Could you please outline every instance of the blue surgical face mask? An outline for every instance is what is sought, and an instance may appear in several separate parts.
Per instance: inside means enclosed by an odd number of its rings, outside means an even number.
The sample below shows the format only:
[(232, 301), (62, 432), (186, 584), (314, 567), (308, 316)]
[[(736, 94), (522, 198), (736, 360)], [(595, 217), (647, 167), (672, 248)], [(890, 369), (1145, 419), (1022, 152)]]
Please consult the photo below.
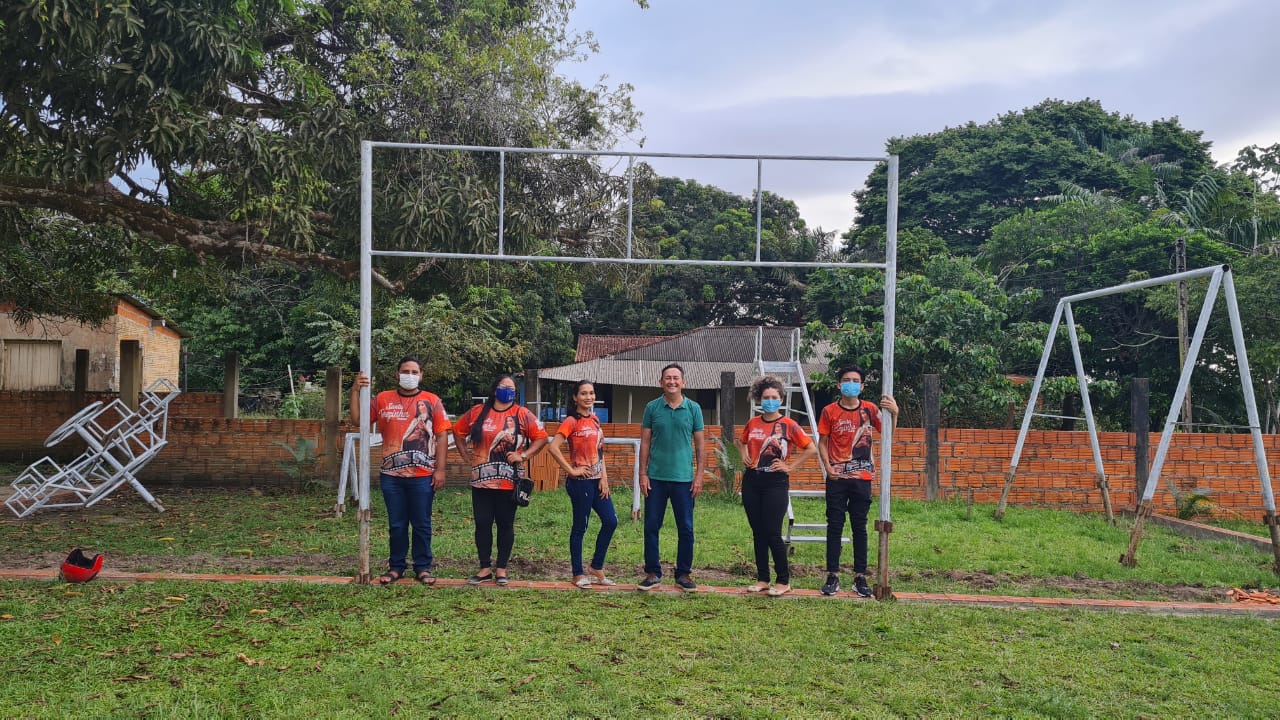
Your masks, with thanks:
[(781, 405), (781, 399), (762, 399), (760, 403), (762, 410), (766, 413), (770, 413), (777, 412)]
[(842, 396), (850, 398), (855, 398), (859, 396), (862, 388), (861, 382), (851, 381), (847, 381), (840, 383), (840, 391)]
[(495, 398), (498, 402), (505, 403), (513, 402), (516, 398), (516, 390), (511, 388), (502, 387), (498, 387), (495, 392)]

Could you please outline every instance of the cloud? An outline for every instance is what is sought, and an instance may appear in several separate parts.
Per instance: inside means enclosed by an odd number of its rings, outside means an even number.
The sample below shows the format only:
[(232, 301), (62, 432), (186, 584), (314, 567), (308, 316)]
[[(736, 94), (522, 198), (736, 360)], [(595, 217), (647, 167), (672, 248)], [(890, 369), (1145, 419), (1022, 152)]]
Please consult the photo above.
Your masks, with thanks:
[(729, 85), (724, 92), (685, 98), (701, 109), (750, 105), (786, 97), (822, 98), (945, 92), (968, 86), (993, 85), (1010, 87), (1057, 77), (1122, 70), (1153, 63), (1167, 49), (1189, 41), (1186, 37), (1241, 4), (1234, 0), (1229, 2), (1143, 3), (1081, 3), (1068, 5), (1051, 14), (1022, 20), (1019, 24), (988, 25), (968, 19), (967, 27), (948, 27), (946, 22), (922, 32), (903, 32), (903, 17), (890, 24), (879, 18), (851, 29), (841, 41), (825, 46), (818, 44), (797, 58), (758, 58), (756, 65), (766, 69), (747, 80)]

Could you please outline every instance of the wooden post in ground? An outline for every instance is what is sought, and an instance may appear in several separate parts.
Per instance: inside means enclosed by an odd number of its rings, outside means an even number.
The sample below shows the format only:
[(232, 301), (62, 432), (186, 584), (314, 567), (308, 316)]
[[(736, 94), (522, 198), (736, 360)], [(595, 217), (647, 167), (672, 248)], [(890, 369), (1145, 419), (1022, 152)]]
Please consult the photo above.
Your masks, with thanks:
[[(728, 371), (722, 371), (720, 375), (720, 383), (719, 406), (718, 411), (721, 430), (721, 442), (727, 447), (732, 444), (735, 431), (735, 400), (736, 386), (735, 373)], [(728, 484), (732, 486), (736, 481), (733, 477), (720, 477), (719, 482)]]
[(1133, 448), (1135, 467), (1135, 508), (1145, 495), (1146, 486), (1149, 480), (1149, 444), (1150, 422), (1149, 405), (1150, 395), (1149, 380), (1145, 378), (1133, 378), (1131, 386), (1131, 424), (1135, 439)]
[(1145, 520), (1152, 512), (1152, 505), (1151, 501), (1140, 500), (1135, 511), (1134, 524), (1130, 534), (1129, 543), (1125, 553), (1120, 557), (1120, 564), (1129, 568), (1137, 567), (1136, 555), (1136, 551), (1143, 535)]
[(342, 372), (340, 367), (330, 367), (326, 369), (325, 394), (325, 419), (323, 427), (323, 441), (324, 445), (322, 467), (322, 476), (334, 478), (336, 483), (342, 445), (339, 429), (341, 420), (343, 400), (342, 395)]
[(120, 343), (119, 367), (120, 375), (119, 391), (121, 402), (136, 413), (139, 406), (139, 398), (142, 388), (142, 352), (141, 343), (136, 340), (125, 340)]
[(88, 349), (76, 349), (75, 356), (73, 400), (73, 412), (78, 412), (80, 408), (85, 407), (88, 381), (88, 376), (90, 360), (90, 353)]
[(923, 421), (926, 456), (925, 475), (925, 500), (930, 501), (939, 500), (940, 492), (939, 458), (940, 406), (940, 376), (936, 374), (923, 374), (922, 379), (923, 403)]
[(225, 356), (224, 363), (223, 418), (238, 418), (239, 373), (240, 369), (237, 351), (228, 351)]

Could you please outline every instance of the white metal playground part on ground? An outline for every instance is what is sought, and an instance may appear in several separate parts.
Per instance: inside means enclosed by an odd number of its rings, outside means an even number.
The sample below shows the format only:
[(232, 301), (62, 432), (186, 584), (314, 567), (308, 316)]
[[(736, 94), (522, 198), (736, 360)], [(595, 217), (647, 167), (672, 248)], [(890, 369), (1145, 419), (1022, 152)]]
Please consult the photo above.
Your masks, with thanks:
[(1127, 550), (1119, 561), (1130, 568), (1136, 565), (1136, 550), (1142, 536), (1145, 519), (1152, 513), (1152, 502), (1204, 337), (1220, 288), (1224, 296), (1234, 345), (1234, 355), (1238, 366), (1249, 429), (1252, 437), (1265, 511), (1263, 522), (1268, 526), (1275, 560), (1274, 570), (1280, 575), (1280, 529), (1264, 446), (1232, 274), (1229, 266), (1222, 265), (1183, 272), (1064, 297), (1059, 300), (1049, 331), (995, 515), (997, 520), (1003, 517), (1009, 493), (1014, 482), (1024, 443), (1034, 416), (1061, 417), (1033, 412), (1060, 323), (1065, 320), (1072, 351), (1082, 402), (1100, 489), (1109, 520), (1112, 515), (1109, 493), (1072, 310), (1072, 303), (1159, 285), (1208, 277), (1208, 285), (1197, 324), (1186, 355), (1145, 489), (1138, 504)]
[[(885, 273), (885, 294), (882, 381), (882, 392), (892, 394), (896, 300), (896, 282), (899, 161), (897, 155), (856, 157), (763, 155), (695, 154), (531, 148), (361, 141), (360, 360), (360, 370), (371, 377), (372, 260), (376, 256), (409, 258), (531, 262), (767, 268), (790, 267), (880, 270)], [(498, 215), (496, 253), (468, 253), (380, 250), (373, 246), (373, 154), (375, 149), (427, 152), (478, 152), (498, 155)], [(761, 256), (763, 169), (765, 161), (788, 161), (885, 163), (887, 172), (886, 255), (884, 263), (861, 263), (764, 261)], [(633, 229), (634, 165), (636, 158), (673, 158), (693, 160), (748, 160), (756, 162), (756, 243), (754, 260), (738, 261), (649, 258), (633, 256)], [(583, 156), (627, 159), (626, 253), (623, 257), (531, 256), (506, 254), (504, 238), (506, 155)], [(879, 535), (876, 596), (883, 598), (891, 595), (888, 579), (888, 536), (892, 529), (890, 506), (892, 424), (882, 415), (879, 519), (874, 523)], [(359, 463), (360, 572), (357, 580), (366, 584), (373, 579), (369, 568), (369, 464)], [(361, 388), (360, 445), (369, 448), (369, 388)]]
[(11, 483), (13, 491), (5, 504), (20, 518), (42, 508), (91, 507), (127, 482), (144, 500), (161, 513), (165, 509), (147, 490), (137, 478), (137, 473), (166, 446), (169, 405), (181, 391), (170, 381), (163, 378), (154, 382), (143, 392), (136, 413), (118, 398), (106, 403), (95, 401), (65, 421), (47, 437), (45, 447), (52, 447), (72, 438), (79, 438), (85, 445), (85, 451), (64, 466), (46, 455), (32, 464)]

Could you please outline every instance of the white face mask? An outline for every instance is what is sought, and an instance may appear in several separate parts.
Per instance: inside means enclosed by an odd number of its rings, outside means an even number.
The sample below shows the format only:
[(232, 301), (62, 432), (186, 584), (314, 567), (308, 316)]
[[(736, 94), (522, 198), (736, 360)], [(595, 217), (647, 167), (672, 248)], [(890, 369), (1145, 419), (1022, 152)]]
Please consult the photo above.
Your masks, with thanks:
[(420, 376), (406, 373), (401, 373), (399, 376), (399, 383), (400, 387), (407, 391), (417, 389), (419, 386)]

